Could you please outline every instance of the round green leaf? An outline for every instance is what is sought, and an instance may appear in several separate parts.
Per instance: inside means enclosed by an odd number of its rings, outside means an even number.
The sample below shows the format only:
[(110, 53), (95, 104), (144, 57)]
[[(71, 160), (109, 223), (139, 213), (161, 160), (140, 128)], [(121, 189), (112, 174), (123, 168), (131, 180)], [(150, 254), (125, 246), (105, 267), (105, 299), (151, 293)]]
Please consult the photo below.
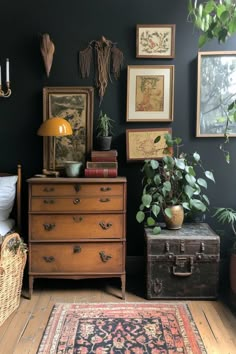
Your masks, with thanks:
[(148, 194), (144, 194), (142, 197), (142, 202), (145, 207), (150, 207), (150, 205), (152, 201), (152, 196)]
[(199, 210), (203, 212), (207, 211), (206, 210), (206, 207), (204, 203), (203, 203), (199, 200), (195, 199), (191, 199), (190, 204), (191, 202), (191, 206), (198, 210)]
[(215, 180), (212, 172), (210, 171), (205, 171), (205, 175), (206, 177), (214, 182), (215, 182)]
[(185, 168), (185, 163), (184, 159), (179, 159), (175, 158), (175, 163), (178, 168), (182, 170), (186, 169)]
[(189, 174), (186, 174), (185, 177), (186, 180), (193, 188), (195, 185), (196, 180), (195, 177)]
[(155, 235), (160, 234), (161, 230), (162, 229), (158, 226), (155, 226), (152, 231), (154, 235), (155, 234), (157, 234)]
[(200, 156), (196, 151), (193, 155), (194, 158), (197, 163), (200, 159)]
[(156, 218), (158, 214), (159, 214), (160, 210), (160, 209), (159, 205), (154, 204), (152, 207), (152, 209), (151, 209), (153, 214), (154, 214)]
[(192, 196), (194, 192), (194, 190), (191, 186), (187, 185), (186, 185), (184, 189), (185, 192), (189, 199), (191, 199)]
[(172, 213), (170, 208), (166, 208), (164, 211), (164, 213), (165, 213), (167, 217), (172, 218)]
[(140, 223), (142, 223), (144, 221), (145, 217), (145, 216), (144, 212), (140, 211), (138, 211), (136, 215), (136, 220)]
[(150, 226), (154, 226), (156, 222), (152, 217), (148, 217), (147, 220), (147, 225)]
[(203, 187), (207, 189), (207, 183), (204, 179), (200, 178), (198, 178), (197, 181), (198, 184)]

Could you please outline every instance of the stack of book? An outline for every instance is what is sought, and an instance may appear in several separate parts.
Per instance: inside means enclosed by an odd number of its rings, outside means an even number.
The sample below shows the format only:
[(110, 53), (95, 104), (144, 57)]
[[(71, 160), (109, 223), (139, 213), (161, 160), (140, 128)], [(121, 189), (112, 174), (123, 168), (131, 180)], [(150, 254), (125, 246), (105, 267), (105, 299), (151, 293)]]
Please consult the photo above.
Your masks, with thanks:
[(85, 171), (84, 170), (85, 177), (117, 177), (118, 173), (117, 150), (99, 151), (93, 150), (91, 153), (91, 161), (87, 161)]

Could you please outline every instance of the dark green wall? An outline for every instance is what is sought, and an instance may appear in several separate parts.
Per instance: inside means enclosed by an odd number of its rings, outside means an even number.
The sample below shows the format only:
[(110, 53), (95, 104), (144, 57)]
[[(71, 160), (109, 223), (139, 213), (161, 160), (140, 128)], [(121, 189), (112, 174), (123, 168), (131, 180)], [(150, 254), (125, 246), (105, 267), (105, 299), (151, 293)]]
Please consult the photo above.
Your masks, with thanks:
[[(36, 132), (42, 120), (42, 87), (47, 86), (93, 86), (93, 79), (80, 79), (77, 63), (79, 50), (85, 48), (91, 39), (99, 39), (102, 35), (118, 43), (119, 48), (124, 52), (125, 64), (119, 81), (115, 81), (108, 86), (101, 108), (116, 121), (116, 134), (113, 147), (119, 150), (119, 174), (127, 176), (128, 184), (127, 255), (143, 255), (143, 228), (135, 222), (135, 214), (139, 204), (141, 175), (140, 174), (141, 163), (128, 164), (126, 160), (125, 137), (125, 128), (172, 127), (174, 136), (182, 136), (186, 151), (199, 151), (206, 167), (213, 170), (217, 181), (215, 186), (211, 185), (208, 192), (212, 206), (226, 206), (235, 207), (236, 143), (235, 139), (231, 138), (230, 149), (232, 153), (232, 162), (227, 166), (222, 155), (218, 148), (221, 138), (195, 138), (197, 67), (197, 34), (192, 25), (187, 20), (187, 0), (121, 0), (117, 1), (107, 0), (96, 1), (92, 0), (81, 1), (77, 0), (42, 0), (38, 1), (26, 0), (17, 1), (9, 0), (1, 3), (0, 61), (5, 68), (5, 57), (10, 57), (12, 97), (8, 99), (0, 98), (0, 114), (1, 126), (0, 133), (1, 169), (13, 170), (17, 163), (21, 161), (23, 168), (23, 211), (26, 233), (27, 229), (27, 188), (26, 179), (36, 173), (40, 173), (42, 168), (42, 138), (37, 136)], [(162, 123), (126, 123), (126, 87), (127, 65), (141, 65), (157, 64), (174, 64), (175, 68), (174, 122), (170, 124)], [(176, 59), (137, 59), (135, 51), (136, 43), (136, 24), (176, 24)], [(40, 51), (40, 33), (49, 33), (56, 47), (50, 78), (46, 78)], [(205, 51), (234, 49), (236, 45), (236, 38), (232, 38), (225, 44), (220, 46), (214, 41), (204, 47)], [(96, 94), (94, 105), (95, 109), (94, 117), (95, 121), (99, 112), (99, 101)], [(210, 212), (206, 220), (217, 230), (223, 228), (215, 225)], [(226, 234), (222, 240), (225, 250), (228, 239)]]

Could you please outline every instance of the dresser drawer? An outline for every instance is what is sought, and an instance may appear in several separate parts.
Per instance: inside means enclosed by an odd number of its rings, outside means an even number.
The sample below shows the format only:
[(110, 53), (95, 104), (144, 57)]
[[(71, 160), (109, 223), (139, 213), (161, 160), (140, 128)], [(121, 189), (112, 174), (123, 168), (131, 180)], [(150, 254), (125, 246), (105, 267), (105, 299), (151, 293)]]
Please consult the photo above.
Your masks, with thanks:
[(97, 238), (121, 238), (125, 237), (125, 214), (84, 214), (62, 215), (52, 215), (47, 214), (43, 215), (30, 215), (31, 231), (31, 240), (67, 240), (88, 238), (92, 239)]
[(48, 184), (42, 183), (44, 184), (33, 184), (31, 188), (31, 192), (32, 196), (74, 196), (76, 197), (80, 195), (93, 196), (99, 196), (104, 197), (102, 196), (121, 195), (122, 197), (124, 190), (124, 184), (111, 184), (107, 183), (91, 184), (93, 183), (87, 184), (83, 183), (59, 184), (52, 184), (48, 183)]
[(124, 265), (123, 252), (123, 243), (85, 243), (79, 242), (77, 243), (43, 244), (31, 244), (30, 251), (30, 272), (43, 274), (48, 273), (73, 273), (77, 274), (90, 273), (96, 274), (97, 273), (114, 273), (123, 272), (122, 265)]
[(31, 201), (31, 211), (36, 212), (42, 212), (46, 211), (51, 212), (67, 212), (86, 211), (90, 212), (97, 211), (106, 211), (104, 210), (112, 211), (116, 211), (123, 210), (124, 206), (124, 200), (122, 196), (92, 197), (87, 197), (65, 197), (64, 198), (58, 197), (33, 197)]

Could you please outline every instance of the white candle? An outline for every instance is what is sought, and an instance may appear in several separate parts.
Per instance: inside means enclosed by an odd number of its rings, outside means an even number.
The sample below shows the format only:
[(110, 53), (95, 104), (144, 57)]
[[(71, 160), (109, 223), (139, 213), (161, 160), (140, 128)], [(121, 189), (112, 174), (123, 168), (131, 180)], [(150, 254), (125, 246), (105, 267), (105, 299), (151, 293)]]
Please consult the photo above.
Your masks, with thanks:
[(9, 60), (7, 57), (6, 62), (6, 82), (9, 82), (10, 81), (9, 70)]
[(2, 85), (1, 72), (1, 64), (0, 67), (0, 87)]

